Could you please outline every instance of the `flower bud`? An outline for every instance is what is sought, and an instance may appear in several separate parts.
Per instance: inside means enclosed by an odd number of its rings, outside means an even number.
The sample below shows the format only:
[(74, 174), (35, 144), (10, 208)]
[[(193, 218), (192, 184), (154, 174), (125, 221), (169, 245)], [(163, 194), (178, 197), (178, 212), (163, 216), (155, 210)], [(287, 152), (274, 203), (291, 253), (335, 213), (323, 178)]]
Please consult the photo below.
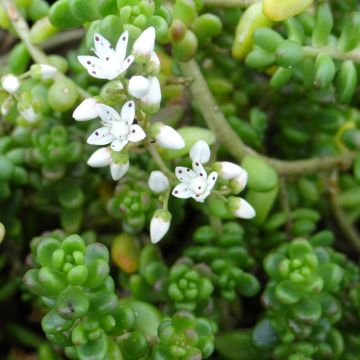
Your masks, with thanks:
[(185, 146), (185, 142), (179, 133), (171, 127), (163, 124), (163, 123), (158, 122), (151, 126), (150, 133), (152, 137), (156, 139), (157, 144), (162, 147), (168, 149), (181, 149)]
[(128, 85), (128, 90), (130, 94), (136, 98), (141, 98), (147, 95), (149, 88), (150, 85), (148, 79), (143, 76), (134, 76), (130, 78)]
[(210, 159), (211, 154), (209, 146), (205, 141), (201, 140), (199, 140), (191, 147), (190, 152), (190, 157), (193, 162), (197, 161), (203, 164), (208, 162)]
[(30, 103), (31, 102), (29, 102), (25, 100), (20, 100), (22, 101), (18, 102), (18, 109), (21, 115), (27, 122), (31, 123), (35, 122), (38, 118), (37, 114), (36, 114), (34, 109)]
[(247, 176), (246, 171), (240, 166), (234, 163), (225, 161), (223, 162), (216, 162), (213, 167), (214, 170), (219, 173), (220, 176), (225, 179), (228, 180), (234, 179), (241, 176), (244, 172), (245, 173), (247, 178)]
[(109, 165), (111, 160), (111, 152), (110, 148), (106, 147), (104, 147), (95, 151), (90, 157), (87, 162), (88, 165), (95, 168), (102, 167)]
[(171, 218), (171, 213), (167, 210), (157, 210), (154, 214), (151, 220), (150, 225), (150, 234), (151, 242), (154, 244), (159, 242), (165, 235), (168, 231), (170, 226)]
[(229, 186), (232, 192), (236, 194), (240, 193), (245, 187), (247, 182), (248, 176), (247, 172), (244, 170), (239, 176), (233, 179), (229, 182)]
[(112, 159), (110, 163), (110, 170), (112, 178), (116, 181), (118, 180), (125, 175), (129, 168), (129, 154), (125, 151), (121, 151), (123, 152), (112, 152)]
[(123, 177), (127, 172), (129, 168), (129, 162), (128, 162), (124, 164), (119, 163), (119, 164), (112, 162), (111, 162), (110, 166), (110, 170), (112, 178), (116, 181)]
[(132, 50), (132, 54), (136, 57), (150, 57), (153, 51), (154, 51), (155, 39), (155, 28), (151, 26), (142, 32), (139, 37), (138, 37), (134, 43)]
[(2, 88), (9, 93), (14, 93), (18, 90), (20, 86), (20, 82), (18, 78), (12, 74), (7, 74), (9, 75), (5, 75), (1, 80)]
[(228, 200), (227, 205), (228, 211), (235, 216), (239, 218), (249, 219), (254, 218), (256, 214), (254, 208), (245, 200), (239, 197), (230, 197)]
[(97, 101), (93, 98), (88, 98), (84, 100), (83, 100), (74, 111), (73, 114), (73, 118), (78, 121), (85, 121), (93, 119), (97, 117), (98, 113), (96, 105), (97, 105)]
[(54, 67), (50, 65), (44, 64), (33, 64), (30, 69), (31, 75), (34, 79), (38, 79), (45, 80), (53, 78), (56, 73), (57, 73), (57, 69)]
[(154, 192), (157, 193), (161, 193), (167, 190), (169, 186), (169, 181), (167, 177), (163, 172), (159, 171), (152, 171), (149, 178), (148, 183), (149, 188)]
[(159, 80), (154, 76), (149, 76), (148, 78), (149, 84), (149, 88), (147, 94), (143, 97), (141, 99), (142, 105), (142, 109), (147, 113), (152, 114), (158, 111), (160, 106), (161, 98), (161, 90)]

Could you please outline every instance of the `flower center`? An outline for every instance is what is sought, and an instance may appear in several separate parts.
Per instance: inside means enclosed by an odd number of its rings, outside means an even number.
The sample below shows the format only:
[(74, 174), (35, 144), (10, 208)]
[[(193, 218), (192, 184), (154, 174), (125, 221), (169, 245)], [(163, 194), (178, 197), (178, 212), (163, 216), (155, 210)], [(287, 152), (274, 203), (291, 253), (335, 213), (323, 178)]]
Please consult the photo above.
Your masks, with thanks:
[(116, 121), (112, 124), (111, 130), (111, 134), (116, 138), (121, 140), (126, 139), (127, 139), (129, 131), (129, 128), (124, 122)]
[(192, 179), (189, 184), (189, 190), (197, 194), (202, 194), (206, 191), (207, 185), (207, 184), (202, 178), (198, 177), (197, 177), (193, 179)]

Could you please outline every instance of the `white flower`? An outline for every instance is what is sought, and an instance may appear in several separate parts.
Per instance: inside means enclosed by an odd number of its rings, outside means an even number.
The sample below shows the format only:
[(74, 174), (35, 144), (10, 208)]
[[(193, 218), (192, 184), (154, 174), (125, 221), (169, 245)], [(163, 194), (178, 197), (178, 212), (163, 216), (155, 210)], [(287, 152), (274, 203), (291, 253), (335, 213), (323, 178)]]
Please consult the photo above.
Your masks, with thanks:
[(151, 241), (153, 244), (157, 243), (165, 236), (169, 229), (171, 220), (171, 215), (169, 211), (165, 210), (157, 210), (154, 214), (151, 220), (150, 225), (150, 235)]
[(110, 166), (110, 170), (112, 178), (116, 181), (120, 179), (121, 177), (125, 175), (129, 167), (129, 163), (127, 159), (119, 163), (115, 163), (112, 158), (112, 153), (110, 148), (106, 147), (97, 150), (92, 154), (88, 160), (87, 164), (92, 167), (96, 168), (101, 167)]
[(140, 98), (146, 96), (149, 90), (149, 86), (150, 86), (149, 82), (147, 78), (143, 76), (133, 76), (129, 81), (128, 86), (128, 90), (130, 94), (136, 98)]
[(55, 74), (56, 74), (58, 70), (53, 66), (45, 64), (33, 64), (30, 69), (31, 73), (34, 78), (39, 79), (45, 80), (53, 78)]
[[(242, 179), (246, 178), (247, 180), (247, 172), (240, 166), (236, 164), (231, 162), (223, 161), (224, 162), (219, 162), (215, 163), (213, 167), (219, 174), (219, 176), (227, 180), (235, 179), (236, 178), (241, 177)], [(245, 183), (246, 185), (246, 180)]]
[(184, 199), (192, 197), (194, 199), (199, 202), (203, 202), (210, 193), (214, 186), (218, 177), (218, 173), (213, 170), (208, 177), (205, 170), (200, 162), (196, 161), (197, 162), (193, 162), (193, 170), (185, 167), (176, 167), (175, 172), (178, 179), (181, 183), (176, 186), (172, 192), (173, 196)]
[(20, 82), (19, 80), (16, 76), (12, 74), (7, 74), (9, 75), (5, 75), (1, 80), (2, 88), (9, 93), (14, 93), (18, 90), (20, 86)]
[(254, 217), (255, 217), (256, 213), (253, 207), (245, 200), (239, 197), (230, 197), (228, 200), (227, 207), (230, 213), (239, 218), (250, 219)]
[(111, 143), (112, 150), (119, 152), (126, 146), (128, 142), (137, 142), (143, 140), (146, 136), (146, 135), (142, 128), (138, 125), (133, 123), (135, 115), (135, 103), (132, 101), (128, 101), (123, 105), (120, 116), (112, 107), (102, 104), (97, 104), (96, 106), (99, 117), (101, 118), (103, 127), (97, 129), (90, 135), (87, 141), (89, 144), (98, 145), (106, 145)]
[(169, 185), (169, 181), (167, 177), (163, 172), (159, 171), (152, 171), (149, 178), (148, 183), (149, 188), (154, 192), (157, 193), (161, 193), (168, 189)]
[(156, 140), (157, 144), (162, 147), (168, 149), (180, 149), (184, 148), (185, 144), (184, 140), (178, 132), (171, 127), (160, 122), (157, 122), (151, 126), (150, 132), (152, 137)]
[(189, 153), (190, 157), (193, 162), (199, 162), (202, 164), (207, 163), (210, 159), (210, 155), (211, 155), (209, 146), (205, 141), (201, 140), (199, 140), (192, 146)]
[(96, 56), (79, 56), (78, 58), (79, 62), (83, 65), (91, 76), (102, 79), (112, 80), (127, 70), (129, 66), (133, 63), (134, 57), (131, 55), (125, 58), (126, 54), (128, 39), (128, 32), (124, 31), (120, 36), (117, 42), (115, 49), (113, 49), (109, 41), (99, 34), (97, 33), (94, 34), (94, 51)]
[(146, 57), (150, 57), (154, 52), (155, 40), (156, 33), (154, 27), (149, 27), (141, 33), (134, 43), (132, 50), (132, 54), (137, 57), (140, 56)]
[(97, 103), (95, 99), (93, 98), (88, 98), (84, 100), (83, 100), (74, 111), (73, 114), (73, 118), (78, 121), (85, 121), (93, 119), (97, 117), (98, 117)]

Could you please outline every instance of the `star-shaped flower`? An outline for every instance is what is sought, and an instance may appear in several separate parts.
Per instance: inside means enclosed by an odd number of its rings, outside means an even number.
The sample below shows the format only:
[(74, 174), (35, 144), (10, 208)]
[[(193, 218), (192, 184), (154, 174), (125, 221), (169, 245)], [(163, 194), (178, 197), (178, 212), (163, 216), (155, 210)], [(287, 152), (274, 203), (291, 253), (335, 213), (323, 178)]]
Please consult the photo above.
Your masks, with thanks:
[(112, 80), (127, 70), (134, 60), (133, 54), (125, 58), (128, 41), (128, 32), (124, 31), (120, 36), (114, 49), (108, 40), (98, 33), (95, 33), (94, 38), (94, 52), (96, 56), (79, 56), (78, 59), (80, 63), (84, 66), (90, 75), (96, 78), (103, 79)]
[(214, 186), (218, 177), (218, 173), (214, 171), (208, 176), (203, 166), (198, 160), (192, 163), (193, 171), (189, 168), (183, 167), (176, 167), (175, 172), (176, 176), (181, 183), (176, 186), (172, 192), (173, 196), (184, 199), (192, 197), (194, 199), (198, 202), (203, 202), (210, 193)]
[(128, 142), (138, 142), (144, 139), (146, 135), (142, 128), (138, 125), (133, 123), (135, 115), (135, 103), (132, 101), (128, 101), (123, 106), (120, 114), (113, 108), (104, 104), (96, 104), (97, 112), (102, 121), (103, 127), (97, 129), (90, 135), (87, 141), (89, 144), (98, 145), (106, 145), (111, 143), (111, 149), (117, 152), (122, 150), (126, 146)]

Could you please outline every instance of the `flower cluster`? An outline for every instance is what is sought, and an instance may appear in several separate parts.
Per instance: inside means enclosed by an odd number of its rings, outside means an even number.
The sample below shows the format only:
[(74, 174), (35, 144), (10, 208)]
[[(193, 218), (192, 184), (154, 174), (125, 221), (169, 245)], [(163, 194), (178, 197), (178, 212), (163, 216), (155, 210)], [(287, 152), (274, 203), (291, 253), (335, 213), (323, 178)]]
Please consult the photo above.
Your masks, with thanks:
[[(229, 186), (225, 185), (222, 189), (226, 195), (234, 193), (238, 193), (244, 189), (246, 185), (248, 176), (246, 170), (234, 163), (230, 162), (217, 162), (213, 164), (210, 169), (215, 169), (208, 174), (203, 164), (210, 162), (211, 154), (209, 146), (205, 141), (200, 140), (191, 147), (189, 154), (192, 164), (192, 169), (182, 166), (176, 167), (175, 172), (176, 177), (180, 183), (176, 185), (172, 191), (172, 196), (182, 199), (192, 198), (197, 202), (202, 203), (212, 192), (216, 196), (224, 197), (222, 191), (213, 191), (219, 176), (224, 180), (228, 182)], [(164, 208), (156, 211), (150, 223), (150, 234), (152, 243), (156, 243), (162, 239), (169, 230), (171, 218), (171, 214), (167, 209), (167, 201), (169, 194), (169, 180), (166, 175), (159, 171), (155, 171), (151, 173), (149, 180), (149, 186), (152, 191), (156, 193), (165, 193)], [(225, 198), (228, 210), (232, 216), (247, 219), (252, 219), (255, 215), (255, 209), (244, 199), (239, 197), (232, 196)]]
[(10, 112), (16, 101), (18, 111), (21, 116), (27, 123), (31, 124), (35, 123), (39, 120), (39, 116), (31, 103), (28, 99), (20, 98), (19, 94), (21, 85), (23, 80), (31, 76), (34, 80), (48, 80), (53, 78), (57, 72), (56, 68), (50, 65), (44, 64), (33, 64), (29, 71), (18, 77), (12, 74), (7, 74), (1, 78), (1, 83), (2, 89), (7, 94), (7, 98), (1, 103), (1, 114), (5, 116)]
[[(79, 56), (78, 60), (86, 69), (90, 75), (96, 78), (110, 80), (118, 80), (119, 87), (124, 91), (127, 98), (132, 98), (122, 105), (120, 112), (94, 98), (87, 98), (76, 108), (73, 114), (74, 119), (78, 121), (85, 121), (100, 117), (102, 126), (94, 131), (87, 139), (88, 144), (106, 146), (95, 151), (88, 160), (88, 165), (94, 167), (110, 166), (111, 175), (114, 180), (119, 180), (127, 172), (129, 165), (127, 149), (129, 143), (138, 143), (142, 141), (150, 134), (159, 145), (166, 148), (180, 149), (185, 145), (184, 140), (174, 129), (161, 123), (154, 124), (150, 129), (146, 120), (148, 115), (157, 112), (160, 106), (161, 98), (161, 90), (159, 81), (156, 75), (160, 68), (160, 61), (154, 50), (155, 42), (155, 31), (154, 27), (148, 27), (136, 40), (132, 49), (132, 54), (126, 57), (128, 40), (128, 32), (126, 31), (120, 36), (114, 49), (108, 40), (98, 33), (94, 34), (94, 52), (96, 56)], [(149, 76), (134, 75), (127, 81), (124, 77), (125, 71), (135, 62), (142, 67), (143, 71)], [(143, 125), (143, 127), (136, 123), (135, 116), (137, 110), (139, 114), (139, 120)]]

